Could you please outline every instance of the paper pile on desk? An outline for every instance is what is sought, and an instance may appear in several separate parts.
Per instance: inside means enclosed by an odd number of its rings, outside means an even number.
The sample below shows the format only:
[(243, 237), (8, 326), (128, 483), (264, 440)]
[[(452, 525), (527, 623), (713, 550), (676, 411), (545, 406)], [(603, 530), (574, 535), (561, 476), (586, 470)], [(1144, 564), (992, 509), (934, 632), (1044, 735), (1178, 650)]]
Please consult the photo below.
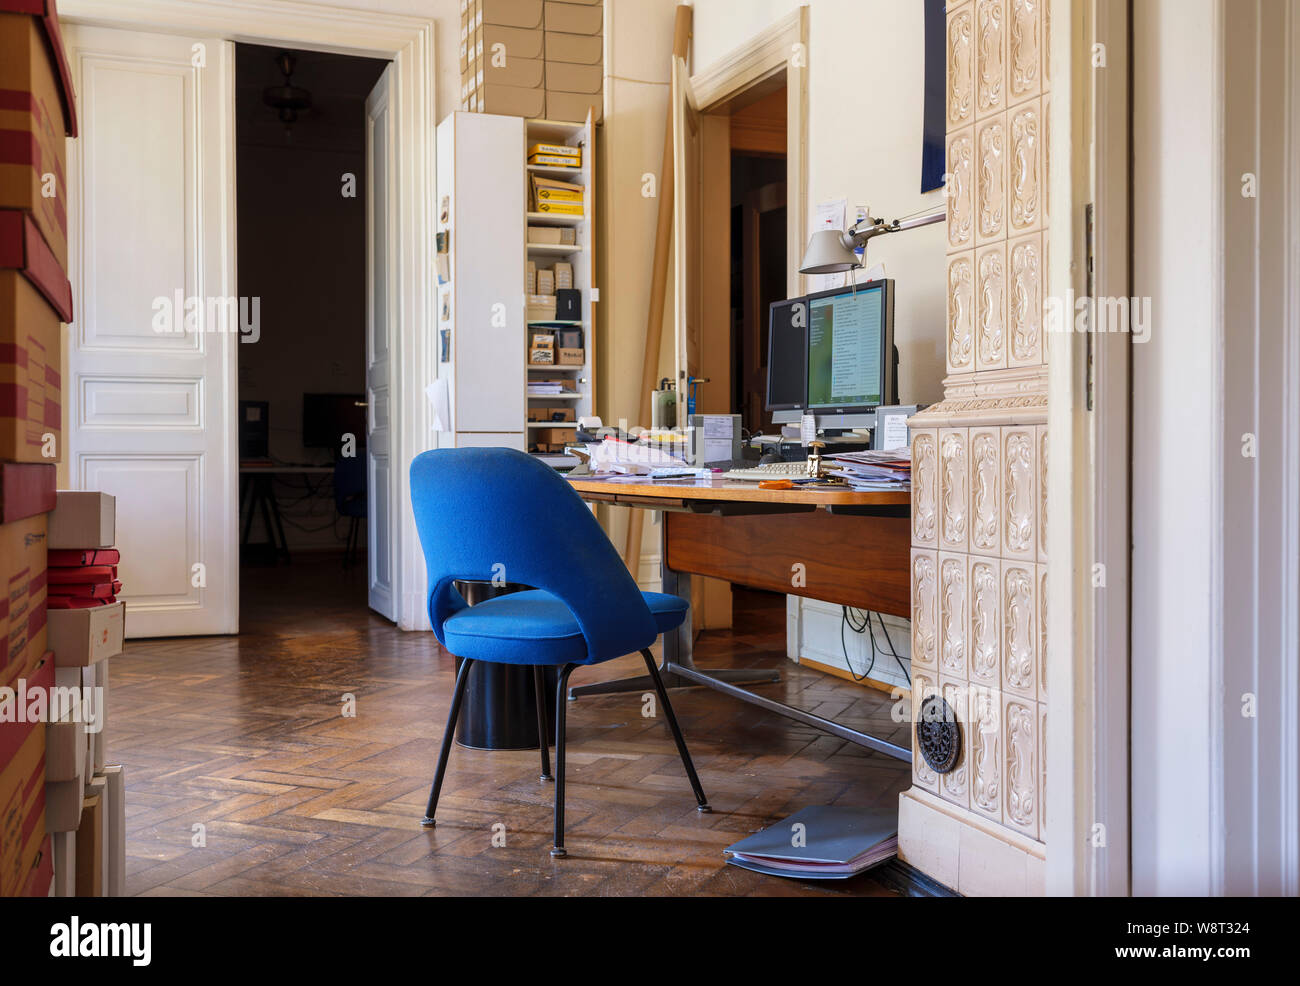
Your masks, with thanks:
[(649, 445), (627, 442), (607, 437), (603, 442), (586, 446), (591, 456), (589, 467), (593, 474), (632, 475), (650, 475), (655, 469), (669, 467), (686, 467), (687, 463), (682, 459)]
[(910, 488), (910, 473), (911, 469), (910, 448), (903, 447), (889, 450), (868, 450), (835, 454), (825, 457), (833, 461), (827, 467), (829, 475), (841, 478), (853, 488), (863, 490), (905, 490)]

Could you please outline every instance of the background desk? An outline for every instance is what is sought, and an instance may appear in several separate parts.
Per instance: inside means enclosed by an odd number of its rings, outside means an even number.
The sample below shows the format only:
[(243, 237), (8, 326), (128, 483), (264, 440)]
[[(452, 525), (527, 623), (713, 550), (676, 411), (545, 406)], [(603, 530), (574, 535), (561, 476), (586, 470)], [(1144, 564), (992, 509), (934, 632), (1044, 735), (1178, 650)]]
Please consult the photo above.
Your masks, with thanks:
[[(663, 591), (690, 599), (690, 574), (711, 576), (746, 585), (909, 618), (910, 491), (856, 492), (848, 489), (806, 488), (761, 491), (755, 484), (712, 479), (680, 481), (634, 482), (573, 478), (570, 484), (588, 501), (663, 511), (662, 528)], [(738, 687), (741, 683), (778, 681), (780, 672), (741, 670), (709, 671), (695, 667), (692, 656), (693, 627), (689, 616), (677, 632), (665, 634), (662, 673), (670, 686), (705, 685), (752, 704), (827, 731), (855, 743), (910, 762), (911, 751), (843, 725)], [(647, 676), (573, 687), (569, 697), (613, 692), (640, 691), (653, 687)]]
[(274, 478), (279, 475), (332, 475), (335, 470), (333, 466), (300, 466), (241, 462), (239, 470), (241, 483), (240, 496), (240, 509), (245, 518), (241, 540), (241, 548), (250, 546), (249, 538), (255, 514), (260, 510), (268, 538), (267, 542), (276, 557), (290, 561), (289, 549), (273, 484)]

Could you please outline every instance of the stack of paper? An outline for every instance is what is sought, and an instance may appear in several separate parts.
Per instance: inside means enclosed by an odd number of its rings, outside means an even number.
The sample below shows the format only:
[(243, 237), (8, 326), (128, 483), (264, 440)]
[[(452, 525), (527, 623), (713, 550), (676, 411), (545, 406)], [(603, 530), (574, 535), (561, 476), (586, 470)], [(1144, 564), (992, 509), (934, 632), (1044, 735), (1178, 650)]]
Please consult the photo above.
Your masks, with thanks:
[(897, 815), (895, 807), (883, 811), (841, 806), (818, 806), (805, 809), (724, 849), (728, 863), (769, 875), (819, 879), (846, 879), (895, 856), (897, 851)]
[(562, 382), (556, 381), (529, 381), (527, 385), (527, 392), (528, 396), (547, 396), (564, 394), (567, 391)]
[(826, 457), (832, 461), (828, 467), (828, 474), (841, 478), (855, 489), (868, 490), (904, 490), (910, 487), (911, 460), (909, 447), (887, 450), (867, 450), (834, 454)]

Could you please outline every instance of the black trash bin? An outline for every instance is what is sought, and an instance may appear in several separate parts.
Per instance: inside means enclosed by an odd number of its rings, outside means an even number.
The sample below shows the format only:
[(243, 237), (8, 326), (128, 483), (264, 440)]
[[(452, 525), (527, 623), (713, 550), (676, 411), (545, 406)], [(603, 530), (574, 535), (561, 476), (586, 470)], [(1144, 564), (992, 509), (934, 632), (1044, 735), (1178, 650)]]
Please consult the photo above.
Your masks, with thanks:
[[(533, 669), (529, 666), (510, 665), (479, 661), (470, 670), (456, 733), (457, 742), (462, 746), (475, 749), (500, 750), (538, 749), (537, 712)], [(527, 586), (505, 583), (456, 581), (456, 587), (471, 606), (490, 598), (524, 590)], [(548, 737), (554, 737), (554, 707), (559, 668), (548, 666), (543, 669), (546, 692), (544, 699)]]

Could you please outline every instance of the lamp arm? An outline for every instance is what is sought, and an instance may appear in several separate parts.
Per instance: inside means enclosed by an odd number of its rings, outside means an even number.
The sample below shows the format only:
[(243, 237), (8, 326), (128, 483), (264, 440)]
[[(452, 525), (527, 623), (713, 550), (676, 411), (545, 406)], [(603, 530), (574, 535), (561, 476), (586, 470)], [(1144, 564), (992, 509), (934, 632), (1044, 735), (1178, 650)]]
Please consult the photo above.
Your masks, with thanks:
[[(946, 217), (946, 209), (927, 215), (889, 222), (869, 217), (854, 226), (843, 234), (842, 241), (847, 249), (852, 250), (859, 246), (863, 246), (874, 237), (944, 221)], [(859, 228), (868, 223), (865, 228)]]

